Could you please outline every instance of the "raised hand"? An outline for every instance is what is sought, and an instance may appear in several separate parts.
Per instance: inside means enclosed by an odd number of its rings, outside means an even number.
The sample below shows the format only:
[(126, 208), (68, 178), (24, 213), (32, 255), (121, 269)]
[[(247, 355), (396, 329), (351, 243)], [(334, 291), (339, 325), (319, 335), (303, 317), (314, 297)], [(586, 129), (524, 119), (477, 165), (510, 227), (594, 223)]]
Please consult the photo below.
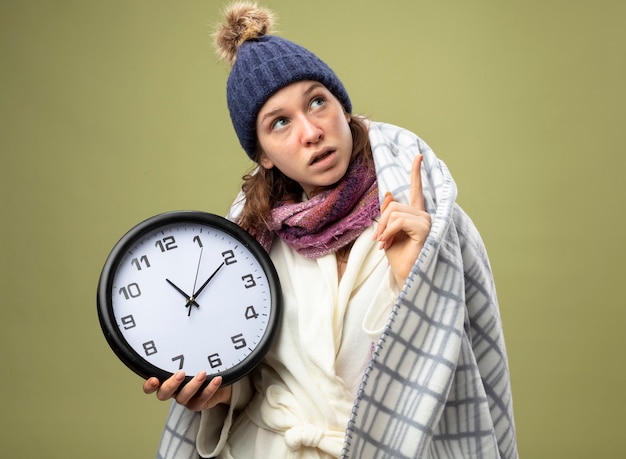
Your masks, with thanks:
[(417, 155), (413, 161), (410, 188), (410, 200), (409, 204), (398, 203), (388, 191), (380, 208), (382, 209), (377, 231), (372, 238), (380, 243), (379, 249), (384, 249), (397, 285), (401, 289), (409, 273), (421, 251), (431, 229), (431, 217), (425, 210), (424, 200), (422, 188), (421, 173), (422, 155)]

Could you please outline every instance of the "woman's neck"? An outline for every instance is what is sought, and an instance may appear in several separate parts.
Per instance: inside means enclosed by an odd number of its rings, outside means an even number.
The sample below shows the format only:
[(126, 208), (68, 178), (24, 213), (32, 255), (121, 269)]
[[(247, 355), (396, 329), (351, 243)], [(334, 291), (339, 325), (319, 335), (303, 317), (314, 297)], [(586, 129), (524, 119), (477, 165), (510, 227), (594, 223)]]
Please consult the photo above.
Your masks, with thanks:
[(344, 273), (346, 269), (351, 249), (355, 242), (353, 241), (337, 250), (335, 253), (337, 263), (338, 277), (338, 281), (340, 282)]

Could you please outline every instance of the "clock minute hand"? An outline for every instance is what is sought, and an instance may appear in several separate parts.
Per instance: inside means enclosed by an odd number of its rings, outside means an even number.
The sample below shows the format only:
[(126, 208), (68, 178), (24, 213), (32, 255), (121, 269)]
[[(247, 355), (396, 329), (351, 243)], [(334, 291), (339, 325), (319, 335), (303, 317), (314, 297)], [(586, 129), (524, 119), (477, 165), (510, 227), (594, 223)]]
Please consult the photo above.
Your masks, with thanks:
[(191, 297), (187, 294), (170, 280), (166, 278), (165, 280), (176, 290), (187, 299), (187, 304), (186, 302), (185, 307), (189, 307), (190, 305), (194, 305), (199, 308), (199, 304), (195, 301), (195, 299)]
[(215, 276), (223, 266), (224, 266), (225, 262), (222, 262), (217, 268), (209, 277), (199, 288), (188, 301), (188, 305), (191, 301), (195, 301), (195, 299), (204, 289)]

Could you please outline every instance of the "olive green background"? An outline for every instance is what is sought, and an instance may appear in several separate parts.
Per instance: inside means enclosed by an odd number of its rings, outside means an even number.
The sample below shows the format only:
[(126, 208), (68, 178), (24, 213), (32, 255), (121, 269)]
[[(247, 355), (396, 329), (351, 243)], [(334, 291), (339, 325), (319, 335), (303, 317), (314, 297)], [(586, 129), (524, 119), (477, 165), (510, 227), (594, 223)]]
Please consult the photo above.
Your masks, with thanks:
[[(497, 284), (510, 361), (520, 453), (523, 458), (614, 458), (626, 455), (623, 437), (626, 403), (624, 265), (625, 160), (626, 1), (357, 1), (321, 0), (306, 2), (267, 0), (280, 17), (279, 33), (309, 48), (326, 60), (345, 83), (358, 113), (409, 128), (425, 139), (450, 168), (459, 186), (459, 201), (473, 218), (488, 247)], [(114, 357), (100, 331), (94, 302), (98, 275), (110, 248), (131, 226), (154, 214), (173, 209), (200, 209), (224, 214), (250, 164), (238, 146), (225, 105), (226, 68), (214, 56), (209, 37), (224, 2), (146, 0), (0, 1), (0, 150), (1, 154), (0, 313), (0, 456), (10, 458), (153, 458), (168, 405), (141, 393), (141, 381)]]

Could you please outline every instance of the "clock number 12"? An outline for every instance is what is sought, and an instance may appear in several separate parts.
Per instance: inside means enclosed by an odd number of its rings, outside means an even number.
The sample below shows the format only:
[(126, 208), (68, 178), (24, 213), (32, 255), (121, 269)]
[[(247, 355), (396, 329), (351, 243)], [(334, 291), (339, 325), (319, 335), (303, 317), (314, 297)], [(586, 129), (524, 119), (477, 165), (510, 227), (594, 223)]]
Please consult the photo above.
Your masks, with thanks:
[(155, 246), (159, 248), (162, 252), (169, 251), (178, 248), (175, 238), (172, 236), (168, 236), (164, 238), (155, 242)]

